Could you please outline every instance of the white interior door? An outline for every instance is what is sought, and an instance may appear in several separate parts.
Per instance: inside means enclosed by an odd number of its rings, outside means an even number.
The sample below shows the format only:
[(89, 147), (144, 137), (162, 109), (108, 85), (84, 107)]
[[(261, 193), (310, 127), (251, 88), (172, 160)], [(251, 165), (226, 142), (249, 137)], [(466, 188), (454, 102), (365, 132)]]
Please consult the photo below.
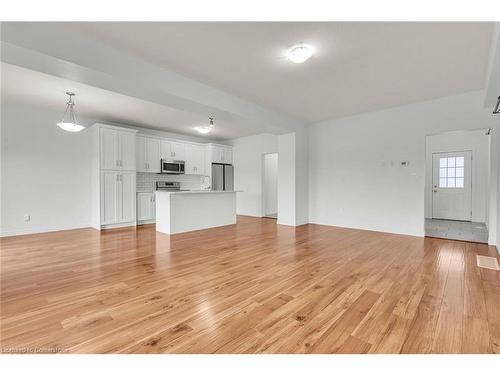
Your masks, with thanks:
[(433, 153), (433, 172), (432, 195), (432, 206), (433, 218), (470, 221), (472, 216), (471, 208), (472, 190), (472, 158), (471, 151), (461, 151), (463, 152), (437, 153)]

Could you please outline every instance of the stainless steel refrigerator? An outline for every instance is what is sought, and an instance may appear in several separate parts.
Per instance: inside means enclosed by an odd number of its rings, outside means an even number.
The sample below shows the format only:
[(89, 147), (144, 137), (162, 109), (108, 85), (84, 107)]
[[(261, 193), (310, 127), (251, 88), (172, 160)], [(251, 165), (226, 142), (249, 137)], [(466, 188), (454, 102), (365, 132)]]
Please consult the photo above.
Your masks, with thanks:
[(234, 190), (234, 180), (233, 165), (227, 164), (212, 163), (212, 190)]

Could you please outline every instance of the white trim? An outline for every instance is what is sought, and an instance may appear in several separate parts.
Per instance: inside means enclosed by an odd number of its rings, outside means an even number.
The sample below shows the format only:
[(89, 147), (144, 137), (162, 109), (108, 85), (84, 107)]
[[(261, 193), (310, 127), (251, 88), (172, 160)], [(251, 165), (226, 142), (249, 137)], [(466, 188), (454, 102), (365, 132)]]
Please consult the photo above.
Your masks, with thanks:
[(127, 227), (136, 226), (136, 222), (134, 221), (135, 222), (119, 223), (113, 224), (101, 225), (101, 229), (111, 229)]
[(0, 233), (0, 237), (8, 237), (13, 236), (24, 235), (44, 233), (59, 231), (79, 229), (87, 228), (96, 229), (91, 227), (91, 225), (87, 223), (83, 224), (69, 225), (59, 226), (41, 227), (19, 230), (7, 231), (3, 231)]
[[(366, 226), (352, 226), (340, 225), (328, 223), (316, 222), (311, 221), (307, 224), (313, 224), (320, 225), (337, 227), (339, 228), (352, 229), (368, 231), (383, 233), (391, 234), (404, 235), (418, 237), (425, 237), (425, 231), (412, 232), (394, 231), (389, 231), (385, 229)], [(302, 224), (298, 224), (294, 226), (304, 225)], [(281, 224), (283, 225), (287, 225), (289, 224)]]
[(146, 220), (141, 220), (137, 222), (137, 225), (152, 224), (156, 223), (156, 219), (148, 219)]

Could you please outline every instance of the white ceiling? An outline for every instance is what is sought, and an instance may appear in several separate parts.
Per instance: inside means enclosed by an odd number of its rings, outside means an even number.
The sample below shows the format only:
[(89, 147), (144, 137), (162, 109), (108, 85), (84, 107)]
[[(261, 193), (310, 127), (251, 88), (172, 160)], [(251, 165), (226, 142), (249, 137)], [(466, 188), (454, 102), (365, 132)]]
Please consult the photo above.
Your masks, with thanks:
[(72, 91), (76, 93), (75, 102), (75, 108), (77, 115), (88, 118), (95, 121), (121, 123), (205, 138), (220, 140), (230, 139), (247, 135), (254, 134), (254, 130), (246, 126), (235, 123), (230, 124), (215, 120), (215, 130), (206, 136), (200, 135), (194, 128), (198, 126), (208, 124), (208, 118), (197, 114), (186, 112), (91, 86), (30, 70), (13, 65), (1, 63), (1, 86), (2, 100), (19, 102), (51, 109), (60, 112), (62, 117), (67, 99), (65, 91)]
[[(488, 57), (493, 25), (489, 23), (305, 23), (72, 23), (65, 26), (122, 50), (267, 107), (309, 122), (367, 112), (484, 88)], [(307, 63), (299, 65), (288, 62), (284, 56), (287, 48), (299, 42), (309, 43), (316, 48), (316, 53)]]

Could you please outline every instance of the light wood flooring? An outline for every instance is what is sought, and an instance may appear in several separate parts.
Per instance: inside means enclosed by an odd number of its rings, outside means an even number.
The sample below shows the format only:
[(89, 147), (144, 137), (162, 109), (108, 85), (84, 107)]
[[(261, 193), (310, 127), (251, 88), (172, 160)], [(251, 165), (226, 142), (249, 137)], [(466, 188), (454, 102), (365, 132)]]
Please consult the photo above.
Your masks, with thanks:
[(476, 254), (496, 256), (496, 250), (488, 245), (430, 238), (422, 238), (309, 224), (296, 228), (277, 225), (275, 220), (239, 217), (237, 225), (170, 236), (156, 233), (153, 226), (99, 232), (92, 229), (85, 229), (6, 238), (1, 240), (1, 346), (3, 352), (136, 353), (500, 353), (500, 272), (476, 267)]

